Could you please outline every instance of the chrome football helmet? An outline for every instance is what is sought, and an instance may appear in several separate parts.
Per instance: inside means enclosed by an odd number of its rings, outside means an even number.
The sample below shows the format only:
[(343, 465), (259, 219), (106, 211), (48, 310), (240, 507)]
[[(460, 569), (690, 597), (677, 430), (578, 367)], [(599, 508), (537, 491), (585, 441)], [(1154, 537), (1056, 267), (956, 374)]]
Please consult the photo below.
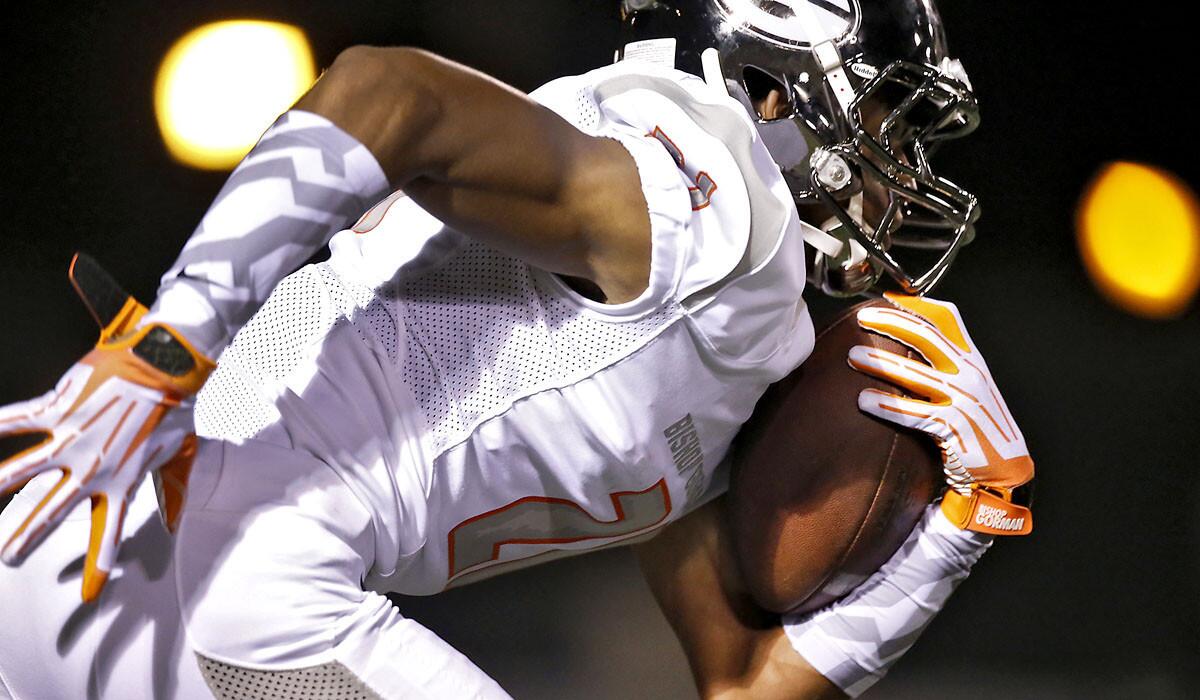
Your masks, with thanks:
[[(942, 22), (932, 0), (622, 0), (623, 36), (618, 58), (670, 55), (676, 68), (701, 76), (742, 102), (755, 120), (760, 136), (783, 173), (799, 206), (823, 202), (833, 216), (805, 238), (818, 250), (809, 276), (826, 293), (843, 296), (869, 293), (885, 275), (907, 293), (926, 294), (941, 278), (962, 246), (972, 240), (980, 210), (974, 195), (933, 172), (928, 161), (940, 142), (969, 134), (978, 124), (978, 107), (962, 64), (948, 54)], [(865, 183), (886, 193), (886, 210), (871, 223), (862, 216)], [(763, 119), (755, 105), (774, 88), (788, 100), (784, 115)], [(908, 257), (918, 258), (920, 272), (910, 273)], [(902, 249), (913, 251), (902, 264), (895, 254)]]

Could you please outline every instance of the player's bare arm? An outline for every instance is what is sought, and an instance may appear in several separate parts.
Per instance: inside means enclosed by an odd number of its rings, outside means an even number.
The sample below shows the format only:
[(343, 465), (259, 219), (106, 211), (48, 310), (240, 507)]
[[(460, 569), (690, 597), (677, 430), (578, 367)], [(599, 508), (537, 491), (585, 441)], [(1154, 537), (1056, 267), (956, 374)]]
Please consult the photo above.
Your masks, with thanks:
[(649, 222), (634, 160), (615, 140), (589, 136), (514, 89), (482, 73), (424, 51), (408, 48), (357, 47), (344, 51), (296, 107), (322, 115), (360, 141), (376, 157), (394, 188), (401, 189), (444, 222), (505, 252), (551, 271), (593, 282), (611, 304), (636, 298), (645, 288), (649, 274), (650, 248)]
[(702, 698), (717, 700), (758, 699), (766, 700), (840, 698), (844, 694), (792, 649), (777, 616), (758, 608), (742, 581), (725, 518), (726, 500), (723, 496), (664, 529), (656, 538), (634, 547), (641, 569), (665, 616), (680, 639)]

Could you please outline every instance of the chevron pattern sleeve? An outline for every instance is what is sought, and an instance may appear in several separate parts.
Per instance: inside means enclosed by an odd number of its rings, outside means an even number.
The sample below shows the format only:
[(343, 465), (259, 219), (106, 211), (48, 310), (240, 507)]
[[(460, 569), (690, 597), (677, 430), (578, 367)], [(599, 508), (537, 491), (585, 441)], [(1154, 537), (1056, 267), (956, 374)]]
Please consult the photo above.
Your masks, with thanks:
[(203, 353), (215, 358), (238, 330), (263, 303), (276, 284), (327, 243), (333, 234), (351, 224), (360, 214), (388, 193), (388, 180), (373, 155), (363, 145), (322, 116), (300, 110), (292, 110), (279, 117), (230, 176), (173, 265), (162, 278), (157, 299), (143, 323), (167, 323), (179, 330)]
[(845, 598), (811, 614), (790, 614), (783, 617), (783, 628), (793, 648), (817, 670), (851, 697), (856, 697), (882, 678), (893, 664), (910, 648), (992, 542), (992, 536), (960, 529), (951, 523), (937, 506), (930, 506), (908, 539), (884, 566)]

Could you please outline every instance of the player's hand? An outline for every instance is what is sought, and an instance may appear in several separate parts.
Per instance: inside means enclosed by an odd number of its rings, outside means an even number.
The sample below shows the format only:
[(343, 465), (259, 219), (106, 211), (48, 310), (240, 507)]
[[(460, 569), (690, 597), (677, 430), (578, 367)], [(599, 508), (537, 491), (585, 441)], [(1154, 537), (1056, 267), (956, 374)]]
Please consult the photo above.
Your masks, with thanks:
[(948, 488), (941, 505), (950, 520), (961, 528), (994, 534), (1021, 535), (1031, 532), (1032, 518), (1028, 507), (1014, 502), (1013, 490), (1033, 479), (1034, 465), (1023, 437), (995, 385), (984, 360), (968, 334), (956, 307), (952, 303), (888, 293), (884, 295), (893, 308), (879, 306), (860, 309), (857, 318), (861, 327), (889, 337), (914, 349), (925, 359), (925, 363), (882, 350), (858, 345), (850, 350), (849, 363), (853, 368), (896, 384), (918, 398), (910, 398), (872, 389), (862, 390), (857, 401), (861, 410), (881, 419), (933, 435), (942, 450)]
[(91, 258), (77, 254), (71, 265), (71, 281), (102, 328), (98, 345), (64, 375), (54, 390), (33, 400), (0, 407), (0, 436), (39, 432), (47, 437), (39, 444), (0, 463), (0, 493), (15, 490), (39, 473), (58, 470), (60, 478), (15, 531), (0, 533), (0, 558), (8, 565), (18, 565), (82, 501), (90, 498), (92, 523), (83, 573), (82, 598), (90, 602), (99, 595), (115, 559), (127, 505), (148, 470), (166, 467), (158, 486), (168, 528), (176, 524), (196, 443), (192, 428), (190, 400), (215, 366), (169, 327), (158, 324), (135, 328), (146, 309), (125, 293)]

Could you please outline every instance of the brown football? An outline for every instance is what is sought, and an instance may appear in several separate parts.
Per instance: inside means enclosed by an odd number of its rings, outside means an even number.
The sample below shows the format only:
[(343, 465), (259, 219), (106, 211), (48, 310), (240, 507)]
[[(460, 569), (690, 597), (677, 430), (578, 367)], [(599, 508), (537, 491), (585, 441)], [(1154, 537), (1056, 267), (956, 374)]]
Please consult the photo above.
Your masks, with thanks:
[(748, 589), (760, 606), (773, 612), (810, 611), (842, 597), (877, 570), (900, 546), (942, 485), (941, 457), (930, 438), (863, 414), (857, 407), (858, 392), (869, 386), (897, 393), (898, 388), (851, 369), (846, 361), (850, 347), (861, 344), (914, 357), (915, 353), (889, 338), (865, 331), (857, 325), (855, 313), (861, 306), (887, 303), (878, 300), (854, 306), (817, 334), (814, 350), (800, 368), (768, 389), (735, 442), (729, 516), (739, 563)]

